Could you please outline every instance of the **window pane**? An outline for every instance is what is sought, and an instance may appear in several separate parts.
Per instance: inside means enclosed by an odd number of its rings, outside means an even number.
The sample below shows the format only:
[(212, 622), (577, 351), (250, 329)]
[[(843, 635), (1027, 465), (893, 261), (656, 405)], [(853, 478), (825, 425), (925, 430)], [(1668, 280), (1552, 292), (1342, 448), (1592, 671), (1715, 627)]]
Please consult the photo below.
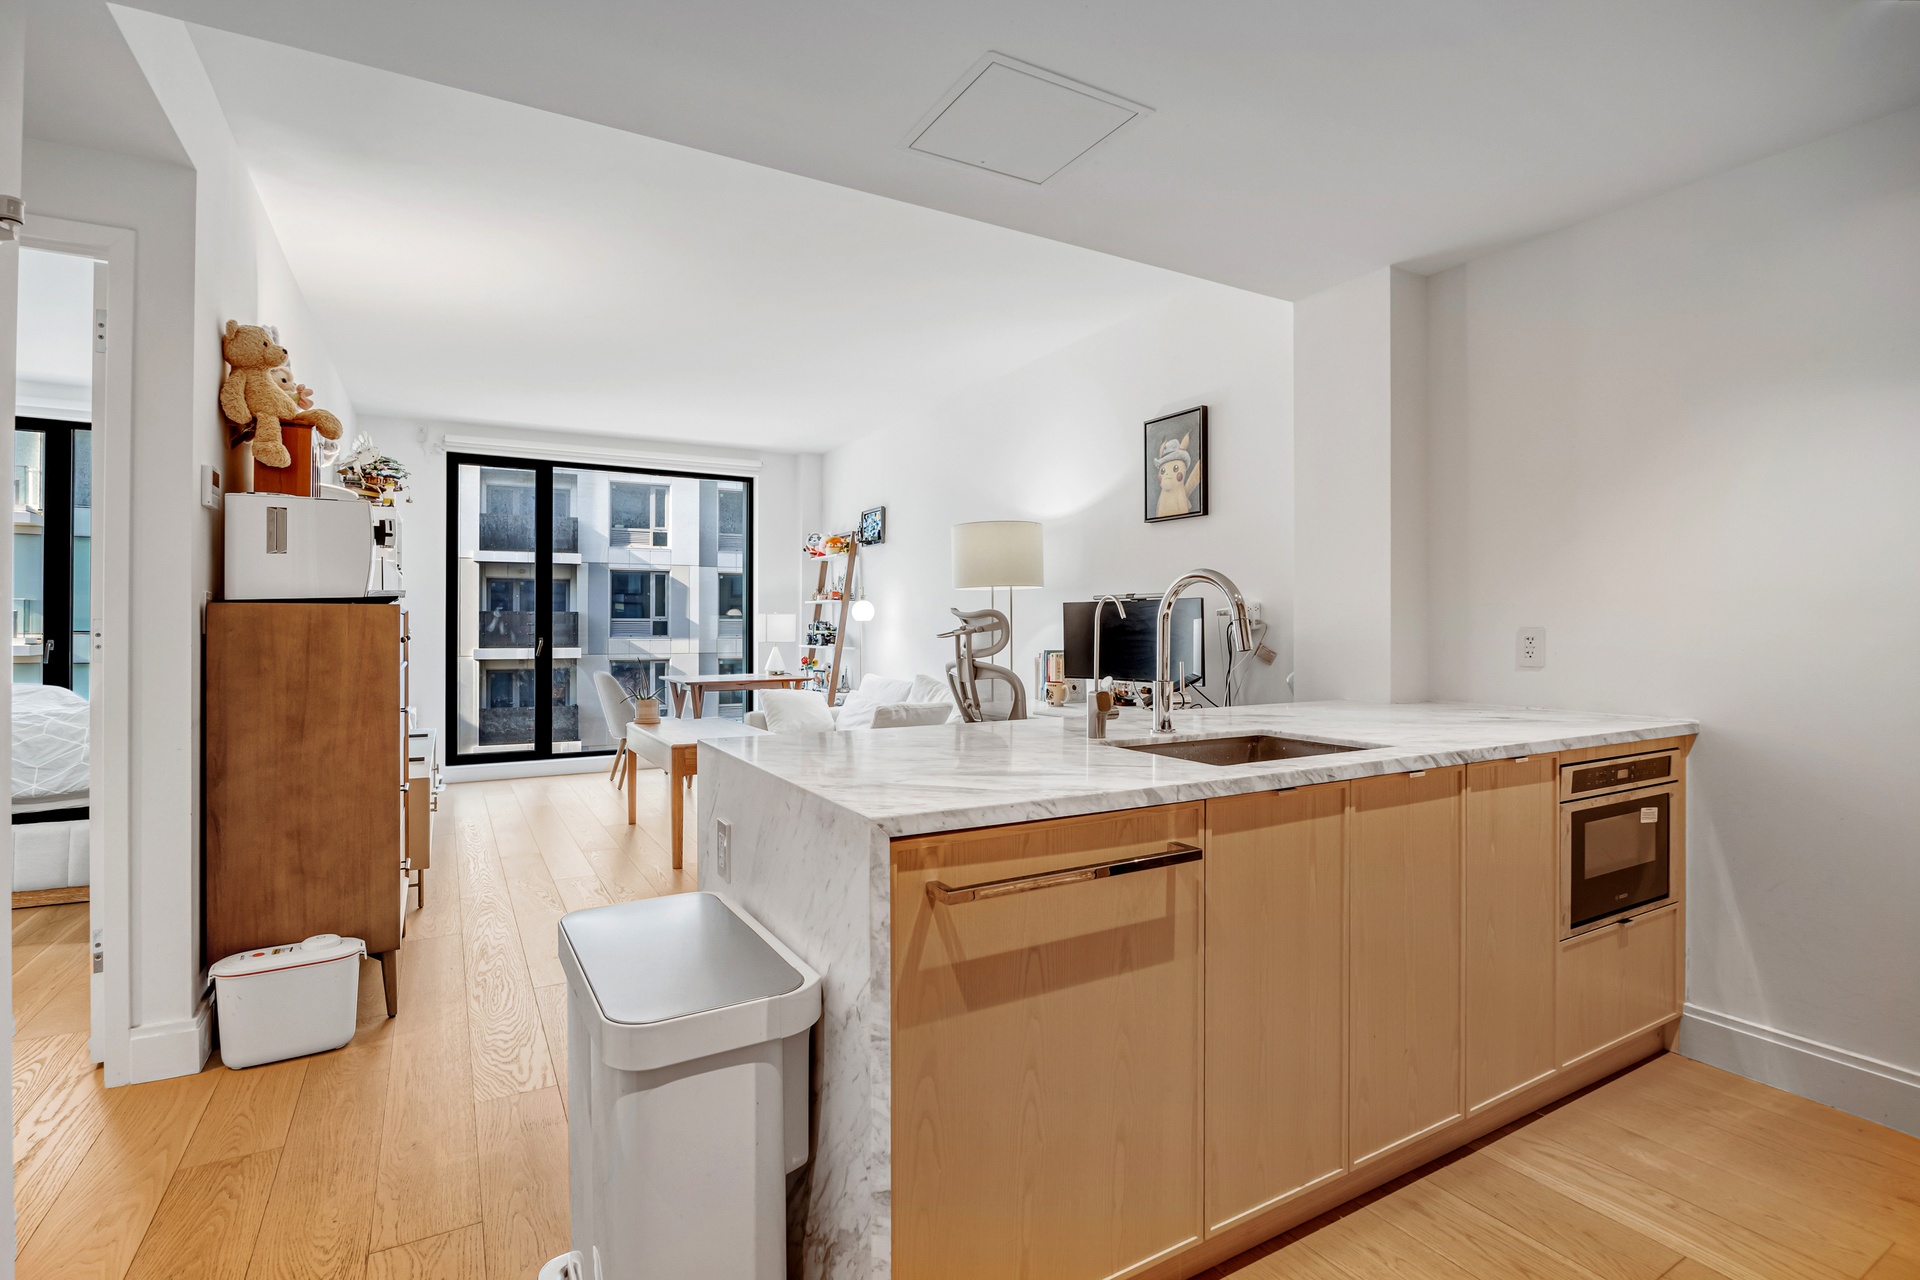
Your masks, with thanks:
[(456, 532), (456, 591), (458, 631), (451, 657), (455, 671), (454, 745), (461, 755), (530, 750), (534, 745), (534, 523), (534, 471), (462, 464), (457, 473), (459, 526)]
[(72, 645), (69, 652), (72, 665), (71, 688), (82, 697), (90, 697), (91, 608), (91, 430), (77, 429), (72, 433), (73, 471)]
[(41, 432), (16, 430), (14, 445), (13, 636), (13, 683), (41, 684), (44, 661), (45, 607), (43, 583), (45, 507), (45, 437)]

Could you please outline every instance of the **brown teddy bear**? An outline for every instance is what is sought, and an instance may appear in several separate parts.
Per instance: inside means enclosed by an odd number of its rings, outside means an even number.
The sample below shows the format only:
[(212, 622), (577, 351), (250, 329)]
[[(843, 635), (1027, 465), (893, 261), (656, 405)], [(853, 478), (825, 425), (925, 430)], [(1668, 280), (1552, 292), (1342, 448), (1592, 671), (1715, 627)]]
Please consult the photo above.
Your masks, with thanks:
[(224, 415), (237, 427), (251, 428), (251, 452), (256, 462), (279, 469), (292, 465), (293, 458), (280, 436), (283, 421), (312, 427), (327, 439), (339, 439), (342, 424), (330, 412), (311, 408), (307, 390), (294, 382), (291, 372), (282, 369), (289, 353), (275, 342), (264, 327), (227, 321), (222, 352), (228, 367), (219, 398)]

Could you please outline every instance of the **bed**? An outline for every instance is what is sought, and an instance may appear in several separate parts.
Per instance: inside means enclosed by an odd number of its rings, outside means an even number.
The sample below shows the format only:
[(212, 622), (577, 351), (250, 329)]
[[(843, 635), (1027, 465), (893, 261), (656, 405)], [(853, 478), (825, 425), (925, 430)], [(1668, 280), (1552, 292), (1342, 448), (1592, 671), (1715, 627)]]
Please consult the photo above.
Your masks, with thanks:
[(13, 688), (12, 820), (13, 840), (12, 887), (15, 907), (87, 900), (89, 878), (89, 702), (63, 687), (15, 684)]

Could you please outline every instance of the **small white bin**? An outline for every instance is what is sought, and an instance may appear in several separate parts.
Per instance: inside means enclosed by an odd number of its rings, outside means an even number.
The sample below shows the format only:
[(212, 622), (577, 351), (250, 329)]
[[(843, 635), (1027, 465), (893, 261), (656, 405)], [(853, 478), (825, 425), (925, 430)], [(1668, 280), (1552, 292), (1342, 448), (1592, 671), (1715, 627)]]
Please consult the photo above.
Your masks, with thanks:
[(785, 1275), (786, 1178), (808, 1159), (809, 1040), (821, 1010), (820, 977), (754, 920), (717, 895), (700, 891), (569, 913), (559, 923), (559, 958), (568, 979), (569, 1146), (572, 1252), (547, 1263), (542, 1280), (778, 1280)]
[(223, 1063), (230, 1068), (242, 1068), (332, 1050), (351, 1042), (356, 1025), (359, 961), (367, 953), (363, 940), (324, 933), (290, 945), (253, 950), (224, 958), (212, 965)]

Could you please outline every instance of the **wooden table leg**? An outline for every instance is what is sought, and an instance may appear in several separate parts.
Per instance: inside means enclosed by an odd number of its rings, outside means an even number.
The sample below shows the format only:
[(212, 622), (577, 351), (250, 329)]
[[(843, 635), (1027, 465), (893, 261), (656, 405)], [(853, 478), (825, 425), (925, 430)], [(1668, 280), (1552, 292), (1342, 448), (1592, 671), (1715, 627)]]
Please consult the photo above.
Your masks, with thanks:
[(701, 718), (704, 710), (704, 701), (707, 691), (703, 686), (692, 686), (689, 690), (689, 697), (692, 704), (692, 718), (697, 719)]
[(684, 753), (677, 747), (672, 753), (670, 809), (671, 813), (670, 834), (671, 867), (677, 871), (683, 867), (682, 847), (684, 824), (684, 797), (686, 782), (696, 766), (694, 761), (687, 758), (690, 753)]

